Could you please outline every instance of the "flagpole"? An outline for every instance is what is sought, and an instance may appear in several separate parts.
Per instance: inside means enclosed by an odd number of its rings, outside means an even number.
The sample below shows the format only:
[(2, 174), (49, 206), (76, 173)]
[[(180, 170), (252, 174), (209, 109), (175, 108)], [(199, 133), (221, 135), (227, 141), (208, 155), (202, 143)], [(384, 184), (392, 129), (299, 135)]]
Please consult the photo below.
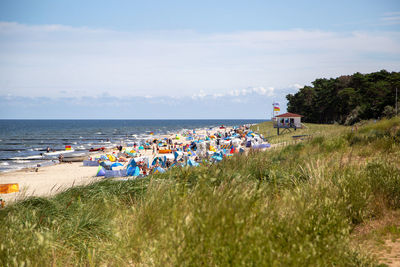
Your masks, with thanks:
[(271, 118), (273, 122), (275, 119), (275, 115), (274, 108), (275, 100), (273, 100), (272, 107), (272, 118)]

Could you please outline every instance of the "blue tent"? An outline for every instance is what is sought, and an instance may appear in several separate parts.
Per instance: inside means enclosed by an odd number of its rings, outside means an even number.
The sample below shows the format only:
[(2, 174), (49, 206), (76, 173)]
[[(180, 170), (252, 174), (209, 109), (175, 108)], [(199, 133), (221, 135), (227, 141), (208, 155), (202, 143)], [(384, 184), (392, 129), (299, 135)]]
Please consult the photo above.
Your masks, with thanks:
[(126, 175), (129, 176), (139, 176), (140, 174), (140, 169), (137, 165), (136, 167), (129, 166), (127, 169)]
[(153, 160), (152, 164), (150, 165), (154, 166), (155, 165), (157, 160), (158, 160), (158, 161), (163, 167), (165, 164), (165, 163), (161, 157), (155, 157)]
[(246, 147), (251, 147), (252, 145), (251, 141), (247, 141), (246, 143)]
[(105, 169), (101, 166), (99, 166), (96, 176), (98, 177), (99, 176), (105, 176)]
[(164, 169), (160, 167), (156, 167), (153, 172), (153, 174), (159, 173), (163, 173), (166, 172), (165, 169)]
[(223, 158), (219, 156), (215, 155), (210, 158), (213, 159), (217, 161), (221, 161)]
[(137, 166), (136, 161), (132, 158), (129, 162), (127, 166), (130, 167), (128, 166), (132, 167), (136, 167)]
[(200, 164), (195, 161), (191, 159), (189, 159), (187, 163), (189, 166), (194, 166), (195, 167), (200, 166), (198, 165)]
[(177, 160), (179, 156), (182, 156), (183, 154), (183, 153), (179, 151), (180, 152), (176, 151), (174, 153), (175, 160)]
[(123, 166), (123, 164), (118, 162), (116, 162), (111, 165), (111, 169), (114, 167)]
[(110, 170), (111, 168), (112, 162), (108, 161), (102, 161), (101, 163), (100, 161), (100, 166), (104, 167), (106, 170)]

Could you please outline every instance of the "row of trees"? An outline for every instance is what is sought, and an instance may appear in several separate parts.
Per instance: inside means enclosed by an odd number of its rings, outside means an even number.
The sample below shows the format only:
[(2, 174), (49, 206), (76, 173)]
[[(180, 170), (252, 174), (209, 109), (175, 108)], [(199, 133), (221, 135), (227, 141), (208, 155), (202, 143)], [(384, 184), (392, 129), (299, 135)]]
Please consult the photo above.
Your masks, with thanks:
[(288, 103), (288, 111), (304, 115), (304, 122), (323, 123), (332, 123), (337, 122), (343, 124), (352, 124), (360, 120), (379, 118), (385, 116), (392, 116), (395, 112), (395, 100), (396, 88), (398, 88), (400, 96), (400, 72), (389, 72), (385, 70), (368, 74), (356, 73), (352, 75), (341, 76), (337, 78), (325, 79), (316, 79), (311, 86), (304, 86), (295, 95), (290, 94), (286, 96)]

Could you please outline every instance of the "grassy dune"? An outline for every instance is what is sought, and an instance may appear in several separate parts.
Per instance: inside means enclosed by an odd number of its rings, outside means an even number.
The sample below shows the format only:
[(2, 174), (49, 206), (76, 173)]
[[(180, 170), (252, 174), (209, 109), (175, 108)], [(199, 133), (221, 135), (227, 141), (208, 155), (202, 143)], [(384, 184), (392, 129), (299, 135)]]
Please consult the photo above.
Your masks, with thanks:
[(289, 143), (294, 141), (294, 138), (291, 136), (305, 135), (306, 139), (313, 136), (328, 136), (334, 134), (339, 134), (351, 128), (346, 126), (338, 125), (326, 124), (322, 124), (304, 123), (305, 127), (301, 129), (294, 130), (288, 131), (280, 128), (280, 136), (277, 135), (277, 129), (273, 128), (273, 124), (272, 120), (267, 122), (264, 122), (254, 126), (252, 126), (252, 130), (263, 134), (265, 138), (267, 138), (269, 142), (273, 144), (280, 143)]
[(231, 265), (276, 266), (375, 266), (378, 261), (353, 240), (355, 229), (371, 220), (383, 217), (386, 212), (400, 210), (400, 117), (375, 123), (367, 123), (355, 132), (346, 127), (310, 125), (308, 132), (314, 136), (310, 140), (265, 152), (251, 152), (248, 156), (238, 155), (214, 165), (206, 165), (196, 168), (182, 168), (141, 180), (120, 182), (114, 181), (104, 181), (84, 187), (76, 187), (50, 198), (30, 198), (0, 210), (0, 223), (2, 227), (0, 238), (0, 265), (5, 266), (28, 264), (35, 266), (60, 265), (107, 265), (226, 266)]

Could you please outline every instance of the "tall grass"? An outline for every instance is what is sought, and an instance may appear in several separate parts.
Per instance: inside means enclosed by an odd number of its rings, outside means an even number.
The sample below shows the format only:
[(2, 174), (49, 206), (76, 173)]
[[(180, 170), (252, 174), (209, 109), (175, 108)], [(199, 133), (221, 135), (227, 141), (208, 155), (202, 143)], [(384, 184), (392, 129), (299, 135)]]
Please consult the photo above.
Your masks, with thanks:
[(280, 135), (277, 135), (277, 129), (273, 127), (273, 121), (268, 121), (252, 126), (251, 129), (260, 133), (272, 144), (283, 143), (290, 143), (294, 141), (293, 136), (304, 135), (308, 138), (314, 136), (324, 136), (337, 135), (342, 133), (347, 130), (351, 129), (350, 127), (346, 127), (341, 125), (333, 124), (322, 124), (304, 123), (305, 127), (301, 129), (290, 129), (290, 131), (282, 129), (280, 129)]
[(354, 227), (368, 219), (381, 216), (384, 209), (400, 209), (399, 131), (400, 118), (360, 126), (357, 132), (346, 129), (332, 129), (332, 133), (317, 134), (310, 140), (271, 151), (261, 152), (253, 151), (247, 155), (238, 155), (214, 165), (206, 165), (196, 168), (175, 168), (169, 172), (141, 180), (127, 181), (106, 181), (83, 187), (72, 188), (52, 198), (31, 198), (14, 204), (0, 211), (2, 230), (0, 237), (0, 264), (6, 266), (27, 264), (35, 266), (60, 265), (148, 265), (187, 266), (210, 265), (222, 266), (233, 265), (272, 266), (371, 266), (375, 264), (375, 260), (350, 245), (350, 235)]

